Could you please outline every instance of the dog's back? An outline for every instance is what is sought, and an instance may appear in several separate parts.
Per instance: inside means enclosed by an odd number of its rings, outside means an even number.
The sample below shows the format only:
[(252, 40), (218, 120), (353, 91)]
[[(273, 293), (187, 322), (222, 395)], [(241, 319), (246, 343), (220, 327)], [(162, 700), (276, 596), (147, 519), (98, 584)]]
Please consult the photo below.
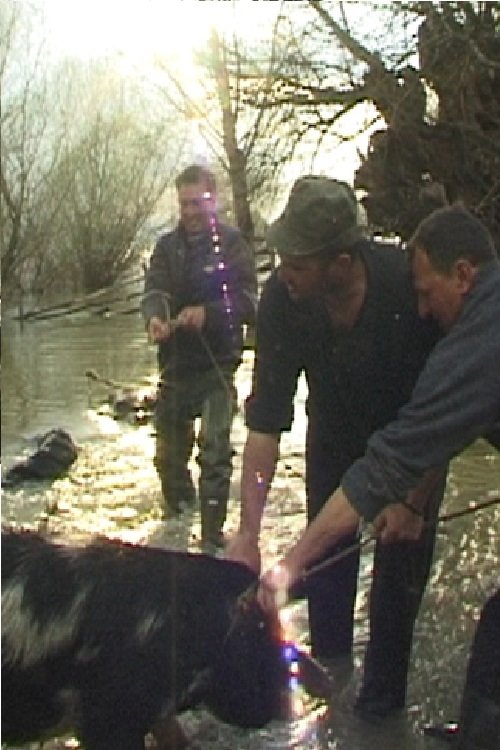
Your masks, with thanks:
[(246, 568), (236, 563), (205, 556), (101, 541), (82, 548), (51, 544), (35, 533), (7, 530), (2, 533), (2, 728), (4, 742), (34, 740), (72, 726), (87, 750), (143, 748), (143, 737), (154, 722), (202, 701), (223, 720), (243, 726), (261, 726), (278, 715), (282, 691), (286, 686), (286, 669), (275, 632), (257, 607), (248, 617), (237, 617), (237, 598), (256, 577)]

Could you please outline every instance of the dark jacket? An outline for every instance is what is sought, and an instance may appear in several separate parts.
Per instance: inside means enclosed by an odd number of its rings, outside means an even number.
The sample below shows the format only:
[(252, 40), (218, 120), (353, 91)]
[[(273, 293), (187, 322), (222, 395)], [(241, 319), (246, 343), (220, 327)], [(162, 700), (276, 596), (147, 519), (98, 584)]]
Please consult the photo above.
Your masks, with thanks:
[(208, 232), (189, 240), (180, 224), (175, 230), (160, 237), (153, 252), (149, 268), (146, 274), (142, 311), (147, 325), (153, 315), (165, 320), (174, 319), (184, 306), (203, 305), (206, 311), (206, 322), (202, 333), (178, 328), (168, 341), (160, 344), (158, 353), (160, 370), (179, 373), (210, 369), (214, 364), (234, 366), (240, 361), (243, 342), (243, 323), (253, 323), (255, 314), (257, 289), (254, 261), (250, 250), (237, 229), (223, 225), (218, 226), (221, 252), (217, 254), (213, 238)]
[(371, 521), (387, 503), (401, 501), (416, 484), (425, 471), (444, 464), (479, 437), (484, 437), (500, 448), (500, 263), (493, 261), (480, 272), (473, 288), (467, 297), (459, 317), (451, 329), (434, 348), (419, 378), (409, 403), (401, 409), (397, 419), (370, 439), (366, 454), (348, 470), (342, 481), (342, 486), (349, 500), (363, 517)]
[(367, 271), (367, 294), (360, 316), (351, 331), (334, 331), (322, 300), (298, 304), (291, 300), (284, 285), (275, 274), (266, 285), (259, 304), (256, 333), (256, 358), (253, 389), (247, 402), (246, 421), (249, 428), (259, 432), (276, 433), (289, 429), (293, 418), (293, 400), (300, 372), (305, 371), (309, 391), (308, 398), (307, 473), (308, 493), (321, 501), (339, 484), (341, 477), (354, 460), (363, 455), (369, 435), (396, 417), (399, 408), (408, 400), (417, 377), (437, 337), (436, 328), (419, 319), (407, 259), (401, 250), (363, 241), (359, 249)]

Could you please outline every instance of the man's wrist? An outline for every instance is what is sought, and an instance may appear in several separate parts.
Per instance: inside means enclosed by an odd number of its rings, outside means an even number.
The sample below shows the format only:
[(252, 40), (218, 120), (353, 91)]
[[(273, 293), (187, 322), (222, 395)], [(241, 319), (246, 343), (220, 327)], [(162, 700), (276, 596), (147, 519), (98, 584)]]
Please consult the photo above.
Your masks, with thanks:
[(402, 505), (414, 515), (420, 517), (424, 516), (422, 510), (416, 507), (411, 503), (406, 500), (401, 502)]
[(240, 527), (238, 531), (238, 536), (249, 546), (253, 547), (258, 548), (259, 544), (259, 536), (258, 532), (251, 531), (245, 528)]
[(287, 572), (288, 578), (288, 586), (289, 588), (295, 584), (305, 573), (304, 567), (298, 559), (294, 546), (284, 557), (281, 562), (281, 564)]

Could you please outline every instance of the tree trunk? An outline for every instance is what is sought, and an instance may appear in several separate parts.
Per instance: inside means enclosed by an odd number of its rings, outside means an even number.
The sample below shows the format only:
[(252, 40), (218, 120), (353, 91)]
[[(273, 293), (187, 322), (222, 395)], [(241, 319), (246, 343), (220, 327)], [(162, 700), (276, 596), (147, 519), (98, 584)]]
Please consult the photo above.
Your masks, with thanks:
[(210, 41), (214, 64), (217, 93), (222, 113), (223, 137), (223, 144), (229, 165), (229, 172), (236, 222), (246, 241), (253, 247), (255, 233), (254, 224), (251, 214), (248, 194), (247, 173), (247, 157), (243, 150), (238, 147), (237, 128), (238, 112), (231, 107), (231, 94), (226, 56), (225, 51), (216, 31), (213, 31)]

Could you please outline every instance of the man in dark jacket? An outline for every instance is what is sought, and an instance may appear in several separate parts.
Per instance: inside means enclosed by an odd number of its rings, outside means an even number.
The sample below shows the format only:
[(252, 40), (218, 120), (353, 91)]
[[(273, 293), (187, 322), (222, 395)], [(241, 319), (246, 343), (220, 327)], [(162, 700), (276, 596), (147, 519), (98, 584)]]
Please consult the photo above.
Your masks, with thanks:
[[(230, 557), (244, 561), (256, 570), (261, 566), (258, 546), (261, 518), (277, 461), (281, 431), (289, 430), (293, 417), (293, 400), (299, 374), (304, 371), (308, 383), (306, 455), (307, 514), (310, 523), (353, 462), (362, 455), (373, 432), (395, 418), (399, 408), (409, 399), (414, 383), (436, 339), (436, 328), (419, 320), (406, 257), (400, 249), (364, 240), (357, 219), (357, 206), (353, 190), (344, 183), (324, 177), (310, 176), (296, 181), (282, 217), (270, 229), (269, 240), (280, 253), (281, 267), (265, 287), (258, 309), (253, 390), (247, 403), (246, 420), (249, 431), (243, 457), (240, 530), (226, 551)], [(405, 706), (407, 673), (414, 623), (432, 559), (435, 532), (430, 526), (418, 541), (376, 547), (370, 609), (370, 640), (365, 659), (364, 683), (356, 705), (364, 716), (383, 716)], [(353, 614), (360, 555), (351, 554), (316, 577), (307, 592), (312, 653), (320, 659), (345, 663), (351, 655), (353, 636)], [(427, 510), (431, 518), (441, 499), (444, 482), (444, 469), (432, 485), (422, 486), (417, 491), (433, 494)], [(357, 539), (354, 528), (327, 551), (327, 557), (352, 544)]]
[[(373, 521), (382, 540), (419, 539), (422, 532), (422, 520), (402, 504), (427, 471), (448, 461), (478, 438), (483, 437), (500, 448), (500, 327), (497, 320), (500, 307), (500, 267), (491, 236), (481, 222), (461, 207), (453, 206), (437, 210), (421, 223), (410, 243), (414, 281), (421, 315), (435, 318), (445, 333), (431, 353), (414, 389), (411, 399), (400, 411), (397, 419), (371, 436), (365, 453), (344, 474), (338, 487), (298, 541), (278, 565), (264, 577), (259, 594), (263, 606), (274, 606), (276, 590), (284, 583), (289, 588), (301, 573), (338, 539), (358, 527), (360, 520)], [(493, 592), (483, 610), (473, 646), (461, 707), (457, 747), (461, 750), (499, 750), (500, 740), (500, 589)], [(425, 507), (425, 498), (413, 497), (414, 509), (419, 512)]]
[(213, 174), (201, 166), (194, 165), (185, 169), (176, 179), (180, 220), (175, 230), (161, 236), (156, 245), (146, 277), (142, 308), (150, 340), (159, 344), (158, 356), (161, 379), (156, 415), (156, 445), (155, 464), (161, 481), (165, 514), (178, 514), (183, 507), (194, 503), (196, 494), (188, 464), (194, 444), (194, 420), (201, 416), (201, 424), (198, 436), (199, 492), (201, 515), (202, 545), (209, 552), (222, 543), (222, 530), (226, 515), (232, 465), (230, 434), (233, 409), (234, 373), (240, 361), (243, 343), (243, 324), (253, 321), (256, 303), (256, 278), (252, 254), (238, 230), (219, 223), (216, 212), (216, 186)]

